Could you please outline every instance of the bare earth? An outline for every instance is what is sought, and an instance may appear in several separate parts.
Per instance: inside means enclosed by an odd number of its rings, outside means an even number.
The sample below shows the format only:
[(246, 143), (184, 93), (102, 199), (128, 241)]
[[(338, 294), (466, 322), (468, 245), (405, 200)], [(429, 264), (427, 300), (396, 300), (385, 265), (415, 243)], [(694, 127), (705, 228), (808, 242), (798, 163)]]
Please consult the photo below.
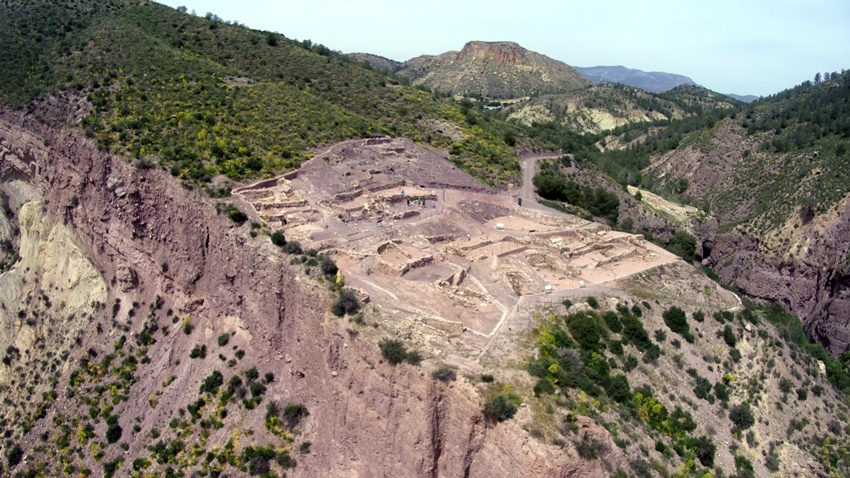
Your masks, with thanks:
[[(342, 271), (346, 284), (360, 291), (362, 299), (379, 307), (382, 319), (393, 321), (402, 335), (430, 344), (433, 353), (450, 352), (436, 336), (462, 337), (461, 353), (471, 359), (481, 358), (502, 324), (512, 316), (523, 313), (521, 302), (541, 295), (550, 300), (595, 291), (605, 284), (677, 260), (675, 256), (637, 236), (608, 230), (605, 226), (539, 206), (526, 185), (515, 193), (524, 199), (520, 208), (514, 195), (489, 189), (444, 159), (404, 139), (374, 138), (343, 142), (304, 164), (296, 174), (263, 181), (235, 190), (234, 195), (244, 200), (273, 229), (283, 229), (288, 240), (299, 240), (302, 246), (332, 255)], [(533, 175), (534, 159), (523, 162), (524, 175)]]

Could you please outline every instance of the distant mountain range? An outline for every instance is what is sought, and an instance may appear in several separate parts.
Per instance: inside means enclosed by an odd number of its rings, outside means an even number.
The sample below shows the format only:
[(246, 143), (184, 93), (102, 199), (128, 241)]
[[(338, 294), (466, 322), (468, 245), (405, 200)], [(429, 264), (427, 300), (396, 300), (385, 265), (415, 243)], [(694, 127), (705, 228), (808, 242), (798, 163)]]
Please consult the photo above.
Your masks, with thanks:
[(754, 95), (743, 95), (731, 94), (727, 94), (727, 96), (746, 103), (750, 103), (761, 97)]
[(681, 75), (662, 72), (647, 72), (640, 70), (627, 68), (623, 66), (596, 66), (592, 67), (573, 67), (580, 73), (589, 80), (595, 83), (619, 83), (643, 89), (650, 92), (661, 93), (672, 89), (683, 84), (692, 85), (697, 85), (691, 78)]

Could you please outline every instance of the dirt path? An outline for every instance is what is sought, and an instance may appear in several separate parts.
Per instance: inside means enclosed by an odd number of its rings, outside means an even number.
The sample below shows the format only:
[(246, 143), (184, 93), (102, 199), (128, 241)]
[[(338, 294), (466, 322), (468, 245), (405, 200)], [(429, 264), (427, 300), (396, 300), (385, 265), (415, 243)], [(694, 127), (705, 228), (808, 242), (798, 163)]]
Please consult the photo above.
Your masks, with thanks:
[(519, 196), (522, 200), (522, 207), (539, 211), (550, 215), (567, 217), (568, 215), (556, 210), (542, 205), (538, 203), (533, 183), (533, 179), (537, 171), (537, 164), (539, 160), (554, 159), (559, 158), (563, 155), (554, 156), (547, 155), (543, 156), (533, 156), (520, 160), (522, 175), (522, 184)]
[(558, 291), (555, 293), (549, 293), (543, 292), (520, 297), (509, 313), (505, 313), (490, 334), (484, 335), (490, 338), (474, 360), (479, 361), (486, 352), (494, 340), (498, 337), (498, 333), (503, 325), (518, 314), (529, 314), (530, 307), (522, 308), (524, 302), (533, 302), (542, 297), (549, 296), (551, 300), (559, 302), (568, 299), (583, 297), (590, 295), (601, 295), (607, 293), (611, 293), (614, 289), (603, 284), (594, 284), (583, 288)]

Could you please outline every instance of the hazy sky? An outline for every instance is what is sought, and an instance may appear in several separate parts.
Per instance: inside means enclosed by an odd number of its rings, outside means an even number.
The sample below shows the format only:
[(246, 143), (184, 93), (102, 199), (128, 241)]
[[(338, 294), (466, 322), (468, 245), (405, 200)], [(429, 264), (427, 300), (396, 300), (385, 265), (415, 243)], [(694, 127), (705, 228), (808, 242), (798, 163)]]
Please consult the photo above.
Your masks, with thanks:
[(377, 0), (354, 1), (328, 0), (277, 1), (263, 0), (166, 0), (161, 3), (194, 9), (199, 16), (211, 11), (222, 18), (262, 30), (277, 31), (290, 38), (311, 40), (341, 52), (368, 52), (401, 61), (423, 54), (436, 54), (459, 49), (469, 40), (510, 41), (574, 66), (622, 65), (647, 71), (662, 71), (686, 75), (701, 85), (723, 93), (768, 95), (813, 78), (815, 73), (850, 68), (850, 0), (720, 0), (695, 2), (690, 0), (641, 2), (622, 0), (591, 0), (575, 1), (433, 0), (428, 2)]

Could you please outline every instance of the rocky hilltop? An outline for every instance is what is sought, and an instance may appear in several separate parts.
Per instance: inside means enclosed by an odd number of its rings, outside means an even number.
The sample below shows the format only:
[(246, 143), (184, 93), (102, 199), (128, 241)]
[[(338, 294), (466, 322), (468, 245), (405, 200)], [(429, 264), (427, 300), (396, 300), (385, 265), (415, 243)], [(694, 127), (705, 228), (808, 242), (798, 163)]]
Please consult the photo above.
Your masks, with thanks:
[(471, 41), (466, 44), (461, 51), (452, 51), (435, 56), (423, 55), (405, 62), (398, 71), (398, 75), (410, 78), (414, 84), (420, 84), (433, 89), (454, 94), (499, 99), (519, 98), (533, 95), (568, 91), (588, 86), (590, 83), (567, 64), (528, 50), (513, 42), (493, 42)]
[[(20, 231), (20, 263), (2, 275), (1, 344), (9, 365), (0, 365), (5, 385), (0, 392), (11, 406), (4, 410), (4, 421), (28, 431), (12, 435), (30, 462), (68, 463), (75, 471), (101, 467), (95, 460), (108, 464), (146, 459), (152, 434), (170, 446), (203, 438), (208, 447), (226, 448), (234, 433), (248, 432), (236, 450), (276, 443), (274, 436), (262, 433), (266, 402), (300, 403), (310, 411), (296, 435), (304, 450), (289, 476), (604, 476), (601, 464), (528, 438), (525, 431), (511, 424), (495, 427), (483, 418), (476, 390), (465, 380), (450, 385), (423, 377), (417, 369), (392, 366), (383, 359), (373, 343), (346, 332), (345, 323), (328, 314), (329, 290), (299, 273), (267, 239), (251, 239), (249, 225), (237, 226), (202, 193), (183, 187), (162, 170), (137, 168), (92, 146), (79, 132), (53, 129), (23, 115), (4, 110), (0, 119), (0, 167), (6, 219)], [(252, 366), (266, 377), (262, 408), (252, 412), (239, 406), (220, 416), (221, 424), (208, 430), (188, 421), (169, 431), (168, 423), (197, 404), (198, 388), (218, 368), (229, 378)], [(61, 450), (44, 449), (38, 436), (54, 433), (53, 422), (88, 416), (87, 403), (109, 403), (109, 416), (115, 416), (126, 451), (113, 446), (69, 460)], [(86, 364), (113, 352), (124, 358), (121, 382), (113, 387), (114, 400), (104, 399), (88, 388)], [(78, 425), (93, 435), (103, 436), (108, 426), (100, 420), (84, 420)], [(596, 440), (610, 440), (606, 431), (586, 420), (581, 429)], [(43, 375), (13, 377), (13, 367), (44, 370)], [(24, 399), (26, 391), (48, 398), (37, 405)], [(159, 462), (194, 468), (179, 457)], [(212, 353), (207, 360), (194, 359), (201, 346)], [(109, 362), (103, 361), (101, 373), (112, 374)], [(50, 351), (42, 366), (39, 350)]]

